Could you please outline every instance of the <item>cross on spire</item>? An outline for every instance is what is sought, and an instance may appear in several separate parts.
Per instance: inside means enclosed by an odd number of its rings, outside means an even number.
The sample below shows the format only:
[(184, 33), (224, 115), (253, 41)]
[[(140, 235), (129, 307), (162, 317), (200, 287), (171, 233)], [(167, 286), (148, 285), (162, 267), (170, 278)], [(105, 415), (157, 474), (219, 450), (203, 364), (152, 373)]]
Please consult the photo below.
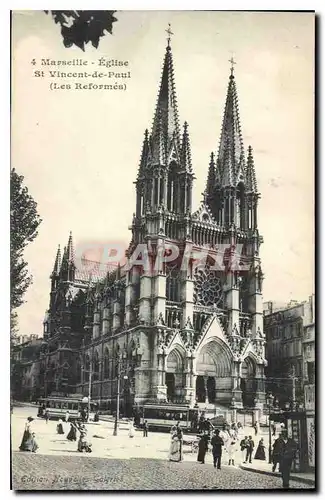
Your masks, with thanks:
[(230, 60), (229, 58), (229, 62), (231, 63), (231, 76), (233, 76), (234, 68), (235, 63), (236, 65), (236, 60), (235, 62), (233, 55)]
[(168, 45), (169, 48), (170, 45), (171, 35), (175, 35), (174, 34), (171, 30), (171, 25), (172, 24), (168, 23), (168, 29), (165, 30), (168, 35), (167, 41)]

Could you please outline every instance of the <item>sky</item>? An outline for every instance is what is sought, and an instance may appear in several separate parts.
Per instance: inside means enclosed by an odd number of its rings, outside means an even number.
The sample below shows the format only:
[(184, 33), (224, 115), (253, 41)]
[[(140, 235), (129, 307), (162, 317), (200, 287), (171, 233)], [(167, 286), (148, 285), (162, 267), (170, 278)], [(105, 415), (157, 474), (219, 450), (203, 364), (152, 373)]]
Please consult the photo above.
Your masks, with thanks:
[[(211, 151), (217, 152), (232, 56), (236, 61), (235, 74), (244, 147), (253, 146), (258, 187), (261, 197), (258, 213), (259, 230), (264, 239), (260, 254), (264, 276), (263, 301), (288, 302), (292, 300), (306, 300), (314, 290), (314, 15), (306, 13), (197, 12), (177, 11), (126, 11), (116, 13), (117, 22), (113, 26), (114, 34), (103, 37), (97, 50), (87, 45), (85, 52), (76, 47), (66, 49), (63, 45), (59, 27), (42, 11), (17, 11), (13, 13), (12, 38), (12, 93), (11, 166), (24, 176), (27, 187), (38, 204), (38, 211), (43, 220), (37, 238), (24, 253), (34, 280), (25, 297), (26, 303), (18, 309), (20, 334), (42, 334), (42, 324), (49, 301), (50, 277), (58, 244), (66, 245), (71, 229), (76, 247), (88, 241), (100, 244), (118, 240), (128, 245), (131, 233), (128, 229), (135, 209), (135, 181), (141, 152), (144, 130), (152, 124), (166, 44), (166, 28), (171, 24), (176, 89), (180, 121), (189, 123), (193, 167), (196, 178), (193, 191), (193, 212), (199, 205), (205, 185)], [(63, 60), (78, 58), (94, 62), (95, 69), (100, 57), (129, 61), (130, 78), (125, 91), (50, 90), (48, 77), (34, 78), (34, 69), (44, 70), (39, 63), (42, 57)]]

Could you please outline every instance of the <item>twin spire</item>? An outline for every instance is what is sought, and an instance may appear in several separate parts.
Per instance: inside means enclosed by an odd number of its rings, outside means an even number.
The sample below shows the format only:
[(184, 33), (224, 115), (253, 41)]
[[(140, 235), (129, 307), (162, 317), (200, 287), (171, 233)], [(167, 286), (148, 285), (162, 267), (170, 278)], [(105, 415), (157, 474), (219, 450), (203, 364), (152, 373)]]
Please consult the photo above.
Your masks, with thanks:
[(214, 155), (212, 152), (207, 181), (206, 192), (208, 195), (213, 193), (215, 187), (236, 187), (239, 183), (243, 183), (247, 192), (251, 192), (257, 194), (257, 187), (253, 155), (251, 146), (248, 147), (248, 155), (247, 162), (245, 162), (245, 154), (240, 123), (238, 98), (235, 78), (234, 73), (234, 67), (235, 61), (231, 58), (231, 68), (228, 85), (226, 101), (221, 131), (217, 161), (214, 161)]
[[(185, 122), (181, 139), (174, 76), (173, 58), (170, 43), (171, 30), (170, 25), (166, 31), (168, 36), (158, 97), (154, 117), (151, 134), (146, 130), (142, 148), (142, 152), (138, 174), (138, 180), (144, 177), (146, 172), (156, 165), (168, 167), (173, 160), (180, 169), (192, 174), (191, 151), (187, 123)], [(234, 66), (235, 62), (232, 57), (230, 60), (231, 66), (217, 159), (214, 154), (211, 155), (206, 190), (206, 194), (212, 194), (216, 187), (236, 187), (239, 183), (243, 183), (247, 192), (257, 193), (257, 188), (255, 170), (251, 145), (248, 150), (248, 157), (246, 162), (240, 122), (238, 97), (234, 73)]]
[(192, 171), (190, 145), (187, 122), (184, 123), (182, 139), (180, 129), (174, 75), (173, 58), (170, 43), (170, 36), (172, 33), (169, 26), (167, 32), (169, 36), (164, 59), (161, 79), (153, 122), (151, 134), (146, 129), (143, 144), (138, 177), (138, 179), (144, 175), (146, 170), (158, 165), (168, 167), (173, 160), (179, 166), (180, 170)]

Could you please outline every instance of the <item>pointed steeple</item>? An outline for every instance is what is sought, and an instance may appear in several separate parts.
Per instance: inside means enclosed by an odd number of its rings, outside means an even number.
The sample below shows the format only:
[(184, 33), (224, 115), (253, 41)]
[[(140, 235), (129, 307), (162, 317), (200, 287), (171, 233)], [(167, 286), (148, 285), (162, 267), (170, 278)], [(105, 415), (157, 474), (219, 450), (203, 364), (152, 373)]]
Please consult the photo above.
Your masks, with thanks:
[(208, 174), (207, 179), (206, 190), (206, 194), (208, 195), (212, 195), (214, 191), (214, 189), (216, 182), (216, 171), (215, 160), (215, 156), (213, 152), (211, 152), (210, 159)]
[(146, 166), (148, 157), (149, 149), (149, 138), (148, 129), (145, 130), (145, 131), (143, 144), (141, 156), (138, 173), (138, 179), (139, 179), (144, 176)]
[(250, 145), (248, 148), (248, 153), (246, 171), (246, 188), (247, 192), (257, 193), (257, 185), (255, 169), (253, 155), (252, 147)]
[(184, 128), (180, 153), (180, 160), (182, 169), (189, 173), (193, 173), (192, 172), (191, 151), (188, 130), (188, 123), (184, 121)]
[[(238, 172), (244, 163), (244, 150), (239, 116), (238, 101), (233, 65), (232, 65), (229, 79), (226, 101), (219, 147), (218, 160), (221, 170), (221, 179), (223, 186), (232, 185), (236, 182)], [(231, 59), (232, 64), (235, 63)]]
[(160, 86), (152, 130), (153, 151), (162, 147), (165, 150), (158, 155), (153, 153), (153, 160), (157, 161), (160, 155), (167, 157), (172, 143), (174, 142), (179, 149), (180, 144), (180, 138), (178, 112), (177, 106), (176, 93), (174, 81), (174, 74), (172, 54), (169, 38), (166, 50)]
[(61, 253), (60, 246), (59, 244), (58, 248), (54, 265), (53, 269), (52, 276), (58, 276), (60, 272), (61, 264)]
[(70, 230), (69, 241), (68, 239), (67, 250), (67, 260), (69, 264), (73, 263), (74, 265), (74, 251), (72, 237), (72, 233)]

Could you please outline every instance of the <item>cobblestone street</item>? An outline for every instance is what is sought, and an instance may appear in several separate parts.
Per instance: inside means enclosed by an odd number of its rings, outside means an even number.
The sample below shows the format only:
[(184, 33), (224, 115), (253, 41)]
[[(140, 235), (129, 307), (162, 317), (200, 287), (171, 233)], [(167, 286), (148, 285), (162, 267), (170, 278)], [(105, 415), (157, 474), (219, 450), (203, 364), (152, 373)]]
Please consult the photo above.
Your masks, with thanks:
[[(118, 436), (112, 437), (113, 423), (88, 424), (88, 434), (93, 446), (93, 454), (78, 454), (77, 443), (68, 442), (64, 435), (56, 435), (56, 421), (51, 421), (47, 424), (43, 419), (34, 419), (33, 424), (39, 448), (37, 454), (18, 451), (23, 432), (25, 421), (28, 415), (35, 416), (36, 408), (15, 408), (12, 417), (12, 485), (15, 490), (40, 490), (45, 489), (54, 490), (89, 490), (150, 490), (211, 489), (266, 489), (281, 488), (282, 483), (280, 478), (264, 475), (227, 466), (227, 457), (225, 453), (221, 472), (213, 468), (211, 453), (207, 454), (205, 465), (197, 464), (196, 453), (192, 453), (189, 447), (184, 447), (184, 460), (181, 464), (168, 462), (169, 434), (149, 433), (149, 438), (143, 438), (142, 433), (138, 431), (133, 439), (129, 439), (126, 424), (120, 427)], [(291, 488), (305, 489), (311, 488), (299, 482), (291, 481)], [(68, 431), (69, 425), (64, 423), (65, 431)], [(236, 463), (240, 464), (240, 456)]]
[[(156, 459), (103, 459), (86, 456), (69, 457), (45, 456), (23, 453), (13, 453), (13, 487), (17, 490), (40, 490), (44, 489), (57, 490), (168, 490), (229, 489), (248, 490), (281, 488), (281, 479), (241, 470), (235, 467), (224, 466), (222, 470), (218, 471), (210, 464), (203, 465), (191, 462), (173, 463)], [(308, 486), (291, 481), (291, 488), (308, 488)]]

